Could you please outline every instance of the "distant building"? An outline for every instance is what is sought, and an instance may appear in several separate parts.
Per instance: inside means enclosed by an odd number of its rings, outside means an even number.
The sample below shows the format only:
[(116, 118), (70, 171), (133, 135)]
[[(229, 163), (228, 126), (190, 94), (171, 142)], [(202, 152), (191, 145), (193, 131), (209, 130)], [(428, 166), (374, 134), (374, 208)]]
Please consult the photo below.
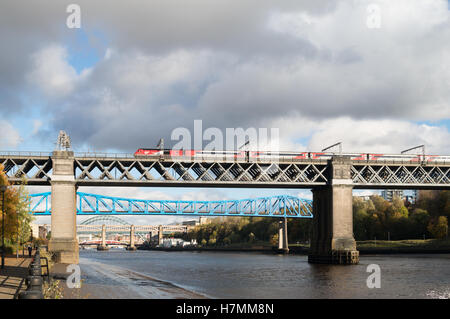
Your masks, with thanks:
[(354, 197), (362, 199), (363, 201), (367, 201), (370, 200), (372, 195), (354, 195), (356, 196), (352, 196)]
[(395, 196), (398, 196), (399, 198), (403, 198), (403, 190), (382, 190), (381, 193), (381, 197), (388, 201), (392, 201)]
[(183, 220), (182, 225), (187, 226), (196, 226), (200, 223), (196, 220), (192, 220), (188, 221), (184, 221)]
[(169, 248), (179, 246), (180, 242), (181, 243), (185, 241), (183, 239), (175, 238), (166, 238), (168, 239), (163, 239), (162, 247), (167, 248)]
[(32, 238), (39, 238), (39, 225), (37, 224), (32, 223), (30, 224), (31, 230), (32, 235), (31, 233)]
[(405, 195), (403, 198), (403, 200), (408, 202), (412, 204), (415, 204), (417, 201), (419, 197), (419, 190), (413, 190), (411, 194), (409, 195)]
[(48, 235), (49, 231), (49, 229), (48, 225), (40, 225), (39, 228), (39, 238), (41, 238), (46, 239)]
[(209, 224), (211, 223), (211, 219), (206, 217), (200, 216), (198, 222), (197, 220), (193, 220), (187, 221), (182, 222), (182, 225), (189, 226), (196, 226), (200, 225)]

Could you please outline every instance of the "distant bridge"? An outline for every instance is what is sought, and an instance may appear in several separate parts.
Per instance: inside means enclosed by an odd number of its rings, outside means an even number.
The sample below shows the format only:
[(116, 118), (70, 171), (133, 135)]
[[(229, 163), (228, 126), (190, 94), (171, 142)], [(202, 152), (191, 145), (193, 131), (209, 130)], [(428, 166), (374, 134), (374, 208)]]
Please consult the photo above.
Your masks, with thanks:
[[(131, 224), (124, 220), (118, 217), (110, 215), (98, 215), (90, 218), (84, 221), (77, 225), (77, 233), (90, 232), (94, 232), (101, 231), (104, 224), (106, 228), (106, 232), (122, 233), (124, 232), (129, 233)], [(189, 226), (183, 225), (157, 225), (159, 226), (151, 225), (134, 225), (135, 233), (141, 233), (158, 232), (162, 226), (163, 231), (172, 233), (175, 232), (187, 232)]]
[(146, 237), (142, 234), (150, 234), (152, 237), (155, 232), (158, 238), (158, 244), (161, 245), (162, 243), (164, 233), (187, 233), (189, 228), (187, 225), (132, 225), (125, 221), (115, 216), (101, 215), (92, 217), (84, 221), (79, 225), (77, 225), (77, 234), (89, 234), (101, 232), (101, 240), (86, 240), (80, 243), (80, 245), (96, 245), (103, 248), (109, 245), (113, 245), (128, 244), (123, 241), (114, 241), (106, 239), (107, 233), (122, 234), (126, 233), (129, 234), (129, 244), (128, 248), (132, 247), (135, 248), (135, 235), (141, 238), (144, 242)]
[[(223, 216), (256, 217), (281, 217), (312, 218), (312, 201), (309, 200), (287, 195), (264, 197), (252, 199), (214, 201), (194, 201), (150, 200), (133, 199), (92, 194), (80, 192), (77, 192), (77, 215), (167, 215), (190, 216)], [(30, 208), (30, 212), (39, 216), (51, 215), (51, 192), (28, 195), (33, 199)]]

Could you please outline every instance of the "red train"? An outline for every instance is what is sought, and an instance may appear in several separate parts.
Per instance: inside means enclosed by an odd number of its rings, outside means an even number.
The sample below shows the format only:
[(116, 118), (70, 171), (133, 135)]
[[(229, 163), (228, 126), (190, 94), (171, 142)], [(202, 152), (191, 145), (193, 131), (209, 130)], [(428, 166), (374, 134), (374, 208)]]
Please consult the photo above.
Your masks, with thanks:
[[(279, 152), (257, 151), (216, 151), (196, 150), (148, 149), (140, 148), (134, 154), (135, 157), (147, 157), (152, 158), (165, 156), (169, 156), (173, 158), (181, 157), (185, 157), (202, 159), (206, 158), (211, 159), (230, 158), (246, 160), (257, 159), (281, 159), (285, 160), (308, 159), (328, 159), (337, 154), (328, 152), (287, 152), (283, 151)], [(411, 154), (384, 154), (362, 153), (343, 153), (344, 156), (350, 156), (351, 160), (368, 161), (397, 161), (426, 162), (450, 161), (450, 156), (427, 155)]]

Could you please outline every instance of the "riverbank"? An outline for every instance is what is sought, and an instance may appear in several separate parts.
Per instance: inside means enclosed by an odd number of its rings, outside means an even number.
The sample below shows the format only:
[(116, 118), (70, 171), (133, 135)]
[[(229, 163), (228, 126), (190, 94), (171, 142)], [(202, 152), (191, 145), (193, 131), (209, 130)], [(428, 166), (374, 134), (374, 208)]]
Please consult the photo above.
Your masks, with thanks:
[(0, 299), (17, 299), (20, 292), (26, 290), (25, 279), (28, 274), (28, 267), (32, 259), (22, 255), (16, 256), (9, 255), (5, 257), (5, 265), (4, 269), (0, 269)]
[(176, 285), (172, 283), (157, 279), (142, 273), (126, 268), (115, 265), (111, 265), (91, 260), (87, 258), (80, 258), (80, 266), (82, 275), (80, 288), (69, 288), (64, 280), (59, 280), (58, 285), (61, 290), (63, 299), (203, 299), (207, 297)]
[[(430, 239), (426, 240), (413, 240), (383, 241), (376, 240), (370, 241), (357, 241), (357, 249), (360, 253), (360, 255), (383, 254), (445, 254), (450, 253), (450, 240), (443, 240)], [(265, 252), (269, 253), (278, 252), (277, 247), (271, 246), (269, 242), (256, 245), (247, 244), (215, 247), (174, 247), (170, 248), (162, 247), (138, 247), (142, 250), (169, 251), (218, 251), (241, 252)], [(289, 254), (300, 254), (307, 255), (309, 251), (309, 244), (291, 244), (289, 247)]]

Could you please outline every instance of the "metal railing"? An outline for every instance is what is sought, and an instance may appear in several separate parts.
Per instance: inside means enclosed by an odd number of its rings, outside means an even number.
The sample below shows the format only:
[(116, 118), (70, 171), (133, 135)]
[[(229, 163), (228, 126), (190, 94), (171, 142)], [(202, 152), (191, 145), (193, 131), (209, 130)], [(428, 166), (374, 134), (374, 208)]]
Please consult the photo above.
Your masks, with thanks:
[[(29, 274), (26, 278), (26, 283), (27, 287), (26, 291), (20, 292), (17, 299), (44, 299), (43, 292), (43, 288), (42, 267), (41, 262), (40, 251), (38, 247), (34, 256), (28, 268), (28, 274)], [(48, 259), (47, 261), (47, 276), (48, 274)]]
[(49, 157), (53, 154), (50, 152), (46, 152), (28, 151), (0, 151), (0, 156), (10, 156), (29, 157)]
[[(326, 164), (328, 160), (326, 159), (309, 159), (311, 158), (294, 159), (290, 156), (285, 156), (281, 153), (275, 157), (264, 157), (258, 158), (250, 157), (249, 159), (243, 158), (237, 158), (206, 155), (202, 156), (197, 155), (195, 156), (173, 156), (169, 155), (141, 156), (136, 157), (133, 153), (119, 153), (97, 152), (74, 152), (74, 157), (79, 158), (127, 159), (146, 160), (175, 161), (187, 161), (192, 162), (201, 161), (212, 162), (216, 161), (237, 162), (264, 163), (269, 163), (273, 162), (286, 163), (292, 162), (301, 163), (313, 162)], [(386, 160), (380, 159), (376, 160), (359, 159), (350, 161), (358, 165), (366, 163), (371, 165), (382, 164), (398, 165), (411, 164), (426, 166), (427, 165), (450, 165), (450, 161), (445, 160), (437, 161), (398, 160)], [(0, 151), (0, 156), (16, 157), (51, 157), (53, 152), (26, 151)]]

